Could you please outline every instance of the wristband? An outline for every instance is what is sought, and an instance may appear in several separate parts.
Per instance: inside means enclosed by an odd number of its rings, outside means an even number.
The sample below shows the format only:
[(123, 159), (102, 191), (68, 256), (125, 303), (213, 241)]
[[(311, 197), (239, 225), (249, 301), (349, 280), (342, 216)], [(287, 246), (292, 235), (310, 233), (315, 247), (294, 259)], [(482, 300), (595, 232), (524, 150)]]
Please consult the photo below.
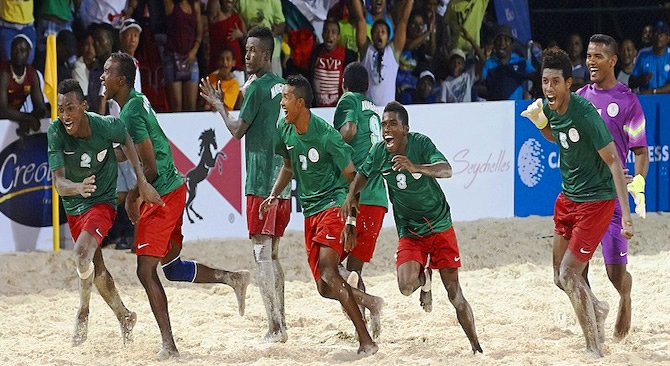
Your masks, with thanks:
[(346, 220), (346, 225), (349, 225), (356, 226), (356, 218), (351, 216), (348, 216)]

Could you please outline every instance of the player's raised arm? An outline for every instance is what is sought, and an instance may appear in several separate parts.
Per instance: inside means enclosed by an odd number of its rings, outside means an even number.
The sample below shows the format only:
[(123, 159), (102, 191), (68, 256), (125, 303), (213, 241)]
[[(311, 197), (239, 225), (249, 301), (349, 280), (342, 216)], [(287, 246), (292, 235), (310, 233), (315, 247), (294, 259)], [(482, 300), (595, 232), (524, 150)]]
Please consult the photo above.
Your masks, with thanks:
[(556, 142), (553, 136), (549, 125), (548, 120), (543, 111), (543, 105), (542, 98), (538, 98), (535, 102), (531, 103), (526, 110), (522, 111), (520, 115), (527, 118), (536, 125), (536, 126), (547, 140), (551, 142)]
[(212, 106), (213, 106), (223, 119), (226, 126), (234, 138), (241, 139), (245, 134), (250, 125), (241, 118), (235, 118), (230, 115), (224, 105), (223, 100), (223, 93), (220, 86), (220, 80), (217, 84), (216, 88), (212, 87), (208, 77), (201, 80), (200, 85), (200, 95)]
[(632, 238), (634, 233), (632, 220), (629, 207), (625, 180), (622, 166), (617, 156), (617, 152), (613, 141), (601, 148), (598, 152), (603, 161), (606, 163), (613, 177), (617, 196), (622, 210), (622, 234), (628, 239)]

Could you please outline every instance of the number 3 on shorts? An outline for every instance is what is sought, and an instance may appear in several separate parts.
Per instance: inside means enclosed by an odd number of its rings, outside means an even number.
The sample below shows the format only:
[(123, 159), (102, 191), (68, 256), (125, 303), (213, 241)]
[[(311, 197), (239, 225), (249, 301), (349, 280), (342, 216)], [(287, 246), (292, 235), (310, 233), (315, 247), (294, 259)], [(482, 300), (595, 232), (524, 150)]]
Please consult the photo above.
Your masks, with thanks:
[(397, 186), (400, 189), (406, 189), (407, 187), (406, 176), (403, 174), (399, 174), (396, 176)]

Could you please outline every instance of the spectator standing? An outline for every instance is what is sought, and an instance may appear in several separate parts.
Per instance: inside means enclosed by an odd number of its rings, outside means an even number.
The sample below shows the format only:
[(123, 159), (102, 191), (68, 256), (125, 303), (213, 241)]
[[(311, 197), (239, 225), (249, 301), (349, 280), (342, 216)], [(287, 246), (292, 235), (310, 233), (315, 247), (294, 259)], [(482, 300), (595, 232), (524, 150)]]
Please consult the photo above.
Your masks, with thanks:
[(370, 8), (365, 17), (365, 20), (368, 26), (372, 27), (374, 23), (380, 20), (384, 21), (387, 24), (389, 31), (388, 39), (390, 40), (394, 39), (394, 24), (393, 20), (387, 13), (387, 4), (386, 0), (372, 0), (368, 3)]
[(57, 35), (56, 41), (57, 51), (57, 61), (58, 65), (57, 70), (57, 78), (59, 83), (64, 80), (72, 78), (72, 71), (76, 62), (77, 42), (76, 38), (73, 32), (69, 30), (62, 30)]
[(446, 79), (442, 82), (441, 89), (441, 102), (451, 103), (472, 102), (472, 90), (474, 83), (480, 79), (486, 58), (483, 50), (476, 45), (471, 36), (463, 29), (463, 33), (465, 40), (470, 40), (477, 57), (477, 62), (466, 69), (466, 55), (461, 49), (455, 49), (450, 53), (447, 66), (449, 74)]
[(583, 40), (579, 34), (574, 33), (569, 36), (566, 46), (566, 52), (568, 53), (572, 66), (573, 84), (572, 82), (571, 91), (575, 91), (585, 85), (589, 80), (589, 75), (583, 55)]
[(72, 73), (73, 78), (78, 82), (82, 89), (84, 96), (88, 96), (88, 88), (90, 71), (96, 67), (96, 56), (92, 31), (87, 33), (81, 45), (80, 50), (80, 55), (75, 63)]
[(633, 71), (629, 80), (629, 86), (632, 88), (640, 87), (640, 94), (653, 94), (670, 93), (670, 49), (668, 45), (670, 41), (670, 28), (667, 23), (660, 21), (654, 27), (653, 47), (640, 50)]
[(281, 0), (240, 0), (240, 14), (245, 24), (249, 29), (255, 26), (264, 26), (270, 28), (274, 37), (274, 47), (271, 61), (272, 63), (272, 72), (278, 76), (282, 77), (282, 66), (280, 57), (281, 53), (281, 37), (285, 29), (285, 19), (282, 10)]
[(415, 9), (410, 15), (407, 28), (407, 40), (404, 48), (400, 55), (398, 75), (397, 74), (396, 96), (400, 95), (407, 89), (413, 89), (417, 87), (418, 75), (420, 71), (425, 70), (429, 67), (436, 49), (435, 24), (426, 24), (426, 18), (423, 12)]
[[(328, 14), (328, 18), (333, 18), (340, 19), (338, 22), (340, 29), (340, 44), (357, 53), (358, 51), (356, 40), (356, 31), (355, 26), (351, 22), (352, 7), (351, 0), (341, 0), (339, 4), (333, 7)], [(370, 34), (372, 26), (366, 25), (368, 35)]]
[(104, 23), (112, 25), (120, 24), (126, 15), (126, 12), (129, 18), (132, 12), (126, 10), (127, 0), (78, 0), (81, 4), (78, 15), (85, 28), (87, 28), (92, 24), (102, 24)]
[(323, 27), (323, 31), (322, 35), (324, 42), (315, 47), (312, 52), (310, 66), (310, 81), (313, 86), (315, 96), (314, 103), (314, 107), (335, 107), (342, 93), (342, 82), (344, 69), (349, 63), (357, 61), (358, 57), (356, 53), (339, 44), (340, 30), (338, 22), (333, 19), (327, 19)]
[(375, 22), (372, 28), (372, 42), (368, 38), (366, 32), (366, 23), (363, 17), (362, 4), (358, 1), (353, 1), (353, 14), (356, 31), (357, 44), (362, 61), (368, 72), (369, 84), (367, 95), (376, 105), (385, 105), (389, 102), (395, 100), (395, 90), (397, 74), (399, 66), (398, 61), (405, 44), (407, 23), (414, 1), (410, 0), (402, 0), (399, 11), (400, 17), (397, 23), (396, 36), (391, 43), (389, 36), (390, 28), (384, 19)]
[(27, 64), (33, 64), (35, 50), (33, 46), (36, 42), (36, 32), (34, 24), (34, 15), (33, 17), (34, 4), (33, 0), (2, 0), (0, 8), (0, 38), (2, 41), (2, 53), (0, 56), (0, 60), (10, 60), (12, 43), (17, 34), (24, 34), (30, 42), (31, 46), (30, 53), (27, 60)]
[(487, 92), (487, 100), (520, 100), (524, 98), (525, 87), (524, 83), (533, 76), (536, 70), (529, 61), (512, 51), (514, 39), (511, 29), (507, 26), (499, 26), (494, 39), (494, 54), (486, 60), (482, 72), (482, 77), (485, 81)]
[(401, 101), (402, 104), (426, 104), (437, 103), (439, 100), (438, 93), (435, 92), (435, 85), (436, 81), (433, 73), (428, 70), (424, 70), (419, 76), (416, 89), (406, 93), (402, 96)]
[(624, 84), (628, 86), (629, 80), (630, 77), (635, 65), (635, 59), (637, 55), (637, 50), (633, 41), (629, 39), (625, 39), (621, 44), (620, 52), (619, 57), (620, 63), (618, 69), (617, 80)]
[(88, 93), (86, 98), (89, 110), (92, 111), (100, 112), (101, 106), (106, 106), (103, 102), (103, 92), (100, 78), (103, 72), (103, 67), (105, 62), (109, 57), (113, 51), (114, 37), (114, 30), (110, 24), (103, 23), (93, 26), (93, 37), (96, 56), (97, 61), (89, 74)]
[[(40, 4), (39, 13), (36, 26), (37, 34), (37, 39), (36, 48), (37, 58), (34, 63), (35, 68), (44, 71), (44, 58), (46, 54), (46, 40), (48, 35), (53, 34), (59, 34), (62, 30), (72, 31), (73, 14), (73, 10), (81, 5), (81, 0), (52, 0), (46, 1), (42, 0)], [(59, 77), (59, 82), (62, 81)]]
[(213, 72), (221, 67), (218, 63), (224, 49), (227, 48), (233, 53), (234, 69), (239, 70), (244, 70), (240, 42), (246, 36), (246, 27), (240, 16), (234, 11), (237, 4), (237, 0), (210, 0), (207, 5), (207, 9), (209, 24), (209, 61), (208, 72)]
[(203, 29), (200, 16), (200, 4), (198, 0), (164, 0), (167, 24), (171, 25), (167, 29), (168, 44), (163, 59), (163, 68), (170, 107), (172, 112), (189, 111), (195, 111), (198, 93), (199, 67), (197, 60), (197, 53), (201, 43)]
[[(229, 110), (239, 109), (241, 104), (240, 91), (240, 84), (235, 78), (232, 72), (235, 66), (234, 52), (228, 48), (224, 48), (217, 59), (216, 64), (218, 67), (216, 70), (209, 74), (208, 79), (213, 88), (217, 88), (218, 83), (222, 92), (224, 106)], [(211, 110), (215, 110), (211, 105), (206, 104), (207, 109)]]
[(654, 33), (653, 26), (649, 24), (642, 28), (640, 43), (640, 51), (641, 51), (645, 48), (649, 48), (652, 46), (653, 34)]
[[(46, 109), (37, 71), (27, 62), (33, 45), (29, 38), (24, 34), (17, 34), (11, 42), (10, 55), (10, 62), (2, 64), (0, 71), (0, 119), (8, 119), (18, 123), (17, 135), (24, 136), (28, 134), (30, 130), (38, 131), (40, 127), (40, 119), (45, 116)], [(19, 112), (29, 95), (33, 106), (32, 113)]]

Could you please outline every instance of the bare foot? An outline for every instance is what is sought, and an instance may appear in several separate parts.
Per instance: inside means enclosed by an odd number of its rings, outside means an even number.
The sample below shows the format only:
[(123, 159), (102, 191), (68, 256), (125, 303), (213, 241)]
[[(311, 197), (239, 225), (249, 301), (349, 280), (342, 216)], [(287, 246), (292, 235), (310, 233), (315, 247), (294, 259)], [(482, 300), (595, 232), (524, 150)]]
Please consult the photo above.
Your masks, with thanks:
[(73, 346), (77, 346), (81, 344), (86, 341), (87, 337), (88, 323), (88, 311), (84, 312), (80, 310), (77, 314), (75, 321), (75, 326), (72, 341)]
[(378, 353), (377, 352), (379, 348), (376, 343), (373, 342), (373, 343), (365, 345), (360, 345), (360, 346), (357, 352), (358, 354), (363, 356), (364, 357), (370, 356), (376, 353)]
[(270, 331), (264, 336), (264, 340), (267, 342), (274, 343), (284, 343), (288, 340), (288, 336), (286, 331), (284, 330), (278, 330), (280, 331), (270, 332)]
[(622, 296), (620, 300), (619, 306), (619, 310), (615, 325), (614, 337), (619, 340), (624, 339), (628, 334), (630, 329), (631, 321), (631, 300), (630, 296)]
[(250, 276), (251, 276), (249, 271), (244, 270), (236, 273), (233, 278), (233, 282), (230, 284), (233, 288), (235, 293), (238, 305), (238, 311), (240, 316), (244, 316), (245, 312), (246, 302), (246, 294), (247, 288), (250, 282)]
[(475, 341), (473, 344), (471, 341), (471, 345), (473, 352), (473, 354), (476, 354), (478, 352), (483, 354), (483, 351), (478, 341)]
[(128, 312), (120, 322), (121, 333), (123, 344), (133, 343), (133, 336), (132, 331), (137, 321), (137, 316), (135, 312)]
[(381, 331), (381, 317), (382, 309), (384, 306), (384, 300), (380, 297), (374, 296), (374, 301), (369, 308), (370, 312), (370, 332), (373, 340), (378, 339)]
[(609, 306), (607, 302), (603, 301), (599, 301), (594, 307), (599, 341), (601, 344), (605, 342), (605, 321), (608, 315), (609, 311)]
[(176, 358), (180, 357), (179, 351), (177, 350), (175, 346), (167, 347), (168, 346), (163, 346), (163, 347), (157, 354), (157, 359), (160, 360), (166, 360), (170, 358)]
[(430, 313), (432, 310), (432, 291), (428, 291), (426, 292), (422, 290), (420, 292), (420, 299), (419, 297), (421, 307), (422, 307), (425, 312)]
[(600, 358), (604, 357), (604, 356), (602, 352), (599, 348), (595, 347), (591, 349), (589, 348), (586, 349), (587, 356), (588, 355), (594, 358)]

